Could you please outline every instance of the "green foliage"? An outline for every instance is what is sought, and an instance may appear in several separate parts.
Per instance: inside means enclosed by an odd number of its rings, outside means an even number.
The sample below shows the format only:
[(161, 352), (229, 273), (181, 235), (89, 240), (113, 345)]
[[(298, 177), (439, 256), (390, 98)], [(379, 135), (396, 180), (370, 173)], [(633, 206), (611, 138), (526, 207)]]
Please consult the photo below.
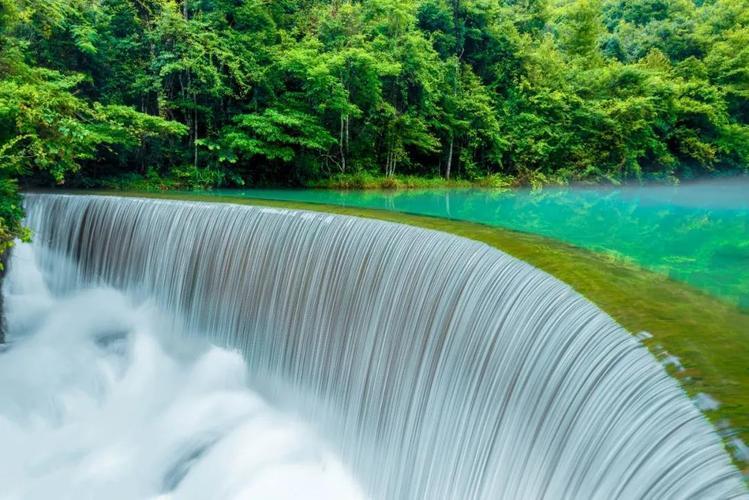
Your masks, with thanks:
[(407, 176), (400, 175), (392, 176), (375, 175), (365, 172), (360, 172), (353, 174), (335, 174), (329, 177), (310, 182), (308, 187), (328, 189), (363, 190), (417, 189), (438, 188), (466, 188), (474, 186), (491, 187), (508, 187), (512, 185), (512, 179), (506, 179), (502, 183), (498, 177), (484, 178), (474, 182), (463, 180), (447, 180), (441, 177)]
[[(21, 227), (20, 222), (22, 215), (22, 210), (21, 201), (15, 181), (8, 179), (0, 179), (0, 256), (4, 254), (10, 247), (14, 238), (20, 238), (26, 240), (30, 237), (28, 231)], [(0, 259), (0, 272), (3, 272), (2, 262)]]
[(120, 105), (100, 105), (79, 98), (72, 92), (82, 79), (81, 75), (64, 76), (52, 70), (34, 70), (22, 80), (7, 79), (0, 82), (0, 136), (4, 139), (0, 148), (0, 160), (5, 168), (24, 175), (33, 169), (49, 172), (57, 183), (62, 183), (66, 173), (78, 171), (82, 160), (94, 160), (99, 149), (119, 145), (137, 148), (145, 138), (182, 133), (184, 128), (181, 124), (136, 112), (131, 108)]
[(234, 125), (226, 127), (221, 138), (224, 148), (229, 150), (227, 161), (234, 163), (239, 155), (249, 160), (258, 155), (270, 160), (293, 161), (297, 153), (305, 150), (326, 151), (336, 140), (320, 124), (315, 116), (301, 111), (272, 109), (267, 109), (261, 114), (241, 114), (234, 117)]
[(81, 62), (99, 54), (96, 44), (103, 40), (95, 24), (105, 14), (87, 2), (10, 2), (3, 0), (0, 5), (0, 165), (0, 254), (7, 250), (14, 238), (28, 238), (27, 231), (21, 226), (22, 208), (17, 187), (17, 179), (39, 176), (59, 184), (86, 165), (97, 161), (107, 154), (139, 150), (147, 140), (161, 140), (185, 133), (185, 125), (139, 112), (125, 104), (102, 104), (96, 96), (86, 95), (92, 83), (92, 76), (76, 70), (80, 63), (73, 64), (71, 56), (77, 53)]
[[(210, 0), (24, 0), (0, 0), (0, 179), (25, 183), (134, 186), (141, 182), (150, 189), (207, 187), (265, 183), (358, 186), (409, 186), (414, 178), (458, 178), (493, 185), (658, 178), (667, 179), (748, 168), (749, 151), (749, 7), (744, 0), (696, 2), (689, 0), (535, 0), (492, 2), (481, 0), (288, 0), (282, 2)], [(5, 234), (18, 234), (17, 229), (5, 218)]]

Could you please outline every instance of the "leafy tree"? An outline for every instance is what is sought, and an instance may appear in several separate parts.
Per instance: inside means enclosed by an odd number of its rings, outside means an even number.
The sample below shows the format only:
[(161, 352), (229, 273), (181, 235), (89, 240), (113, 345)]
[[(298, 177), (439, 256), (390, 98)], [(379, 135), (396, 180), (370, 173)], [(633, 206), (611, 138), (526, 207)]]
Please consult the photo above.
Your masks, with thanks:
[(339, 175), (414, 175), (474, 178), (490, 175), (525, 183), (675, 178), (748, 168), (749, 156), (749, 9), (745, 0), (502, 0), (281, 0), (0, 0), (0, 242), (22, 234), (16, 185), (60, 183), (92, 186), (130, 181), (156, 187), (205, 187), (264, 183), (303, 184)]
[(27, 236), (19, 222), (22, 214), (16, 178), (44, 174), (60, 185), (69, 174), (79, 171), (84, 162), (95, 162), (104, 150), (136, 148), (149, 138), (179, 135), (185, 130), (180, 124), (140, 113), (126, 106), (100, 103), (77, 95), (87, 81), (86, 75), (73, 71), (66, 72), (34, 65), (29, 50), (30, 42), (20, 36), (30, 32), (55, 40), (64, 30), (69, 37), (70, 45), (85, 53), (96, 52), (92, 44), (96, 34), (76, 23), (81, 15), (74, 5), (63, 2), (46, 2), (16, 5), (3, 2), (2, 26), (4, 51), (0, 57), (1, 78), (0, 84), (0, 191), (3, 196), (0, 205), (0, 253), (9, 246), (12, 238)]

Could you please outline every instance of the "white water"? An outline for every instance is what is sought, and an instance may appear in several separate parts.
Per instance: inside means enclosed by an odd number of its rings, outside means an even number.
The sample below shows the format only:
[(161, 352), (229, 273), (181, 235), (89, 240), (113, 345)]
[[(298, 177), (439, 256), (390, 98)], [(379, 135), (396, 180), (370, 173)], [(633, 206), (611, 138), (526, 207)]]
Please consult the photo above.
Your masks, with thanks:
[[(86, 285), (113, 285), (131, 298), (151, 301), (167, 315), (162, 328), (209, 340), (243, 352), (253, 387), (283, 409), (296, 412), (330, 444), (369, 495), (384, 499), (553, 498), (730, 498), (746, 492), (715, 431), (651, 354), (633, 337), (570, 288), (538, 270), (476, 242), (409, 227), (345, 217), (237, 206), (96, 197), (29, 195), (27, 207), (41, 262), (56, 294), (64, 296)], [(184, 349), (175, 341), (162, 354), (166, 359)], [(192, 386), (176, 376), (173, 392)], [(75, 266), (60, 265), (60, 254), (74, 258)], [(145, 416), (139, 426), (148, 429), (152, 417)]]
[(357, 487), (337, 460), (302, 422), (276, 411), (247, 387), (247, 366), (238, 353), (196, 342), (181, 342), (179, 348), (158, 333), (162, 323), (154, 307), (132, 305), (121, 293), (106, 288), (72, 291), (61, 298), (51, 297), (33, 260), (31, 247), (23, 244), (15, 250), (6, 288), (10, 345), (0, 356), (0, 499), (251, 499), (334, 499), (349, 500), (361, 497)]

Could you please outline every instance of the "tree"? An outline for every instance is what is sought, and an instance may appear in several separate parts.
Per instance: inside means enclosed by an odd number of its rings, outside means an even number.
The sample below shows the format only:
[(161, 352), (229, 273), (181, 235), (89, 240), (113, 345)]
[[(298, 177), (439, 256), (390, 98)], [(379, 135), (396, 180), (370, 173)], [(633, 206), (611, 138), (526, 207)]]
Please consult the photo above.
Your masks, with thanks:
[(667, 178), (746, 168), (749, 118), (749, 10), (744, 0), (693, 2), (689, 0), (510, 0), (499, 2), (480, 0), (285, 0), (281, 2), (217, 0), (0, 0), (0, 149), (3, 184), (61, 182), (96, 186), (136, 178), (182, 188), (263, 183), (301, 184), (349, 174), (475, 177), (497, 174), (519, 183)]
[(4, 49), (0, 58), (1, 77), (0, 84), (0, 188), (3, 196), (0, 206), (0, 253), (8, 248), (13, 238), (27, 236), (19, 222), (22, 212), (17, 190), (19, 177), (44, 174), (60, 185), (69, 174), (77, 172), (85, 161), (95, 161), (104, 150), (115, 148), (137, 148), (148, 138), (179, 135), (185, 131), (179, 124), (138, 112), (126, 106), (102, 104), (77, 95), (87, 82), (86, 75), (75, 72), (65, 72), (34, 65), (26, 48), (29, 44), (17, 34), (38, 31), (54, 39), (60, 30), (66, 30), (73, 45), (83, 52), (96, 52), (91, 42), (96, 36), (72, 23), (68, 16), (76, 20), (80, 13), (63, 1), (38, 4), (23, 5), (24, 11), (15, 5), (3, 4), (4, 15), (0, 18)]

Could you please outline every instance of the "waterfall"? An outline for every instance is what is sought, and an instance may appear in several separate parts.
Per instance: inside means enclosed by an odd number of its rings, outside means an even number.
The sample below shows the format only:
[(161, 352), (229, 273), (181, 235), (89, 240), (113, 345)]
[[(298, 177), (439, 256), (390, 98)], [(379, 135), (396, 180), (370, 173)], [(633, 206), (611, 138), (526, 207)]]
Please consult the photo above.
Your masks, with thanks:
[(251, 386), (279, 406), (294, 410), (324, 435), (372, 498), (400, 499), (541, 498), (730, 498), (745, 495), (744, 485), (715, 432), (676, 383), (638, 341), (600, 310), (560, 281), (495, 249), (467, 239), (398, 224), (311, 212), (233, 205), (91, 196), (28, 194), (25, 202), (41, 265), (55, 294), (94, 285), (110, 285), (137, 301), (151, 301), (170, 314), (179, 329), (242, 352), (247, 362)]

